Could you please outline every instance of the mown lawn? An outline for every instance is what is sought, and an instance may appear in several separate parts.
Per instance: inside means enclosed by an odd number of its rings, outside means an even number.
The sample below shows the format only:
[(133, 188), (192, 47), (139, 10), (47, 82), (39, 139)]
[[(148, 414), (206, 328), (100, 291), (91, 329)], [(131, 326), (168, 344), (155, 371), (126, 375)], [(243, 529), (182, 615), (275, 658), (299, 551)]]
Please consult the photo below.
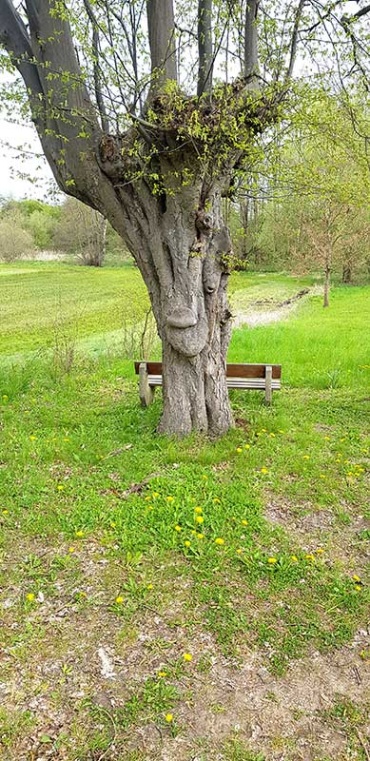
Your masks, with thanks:
[[(230, 351), (231, 360), (281, 361), (285, 386), (267, 409), (258, 393), (232, 393), (237, 428), (215, 443), (198, 436), (179, 442), (155, 435), (161, 407), (160, 393), (151, 409), (141, 410), (131, 363), (110, 352), (76, 355), (67, 369), (51, 355), (33, 356), (0, 369), (1, 628), (0, 759), (27, 759), (152, 761), (156, 759), (254, 761), (339, 761), (368, 759), (367, 729), (369, 700), (368, 581), (369, 503), (369, 352), (366, 342), (369, 288), (335, 289), (330, 310), (324, 311), (316, 297), (305, 302), (288, 320), (268, 326), (235, 331)], [(91, 334), (116, 329), (112, 314), (103, 324), (100, 309), (107, 295), (110, 279), (127, 277), (117, 269), (93, 281), (96, 273), (76, 268), (70, 275), (70, 293), (78, 293), (78, 278), (91, 278)], [(23, 337), (23, 303), (8, 321), (19, 322), (19, 352), (35, 347), (38, 329), (42, 345), (51, 328), (34, 325)], [(299, 281), (271, 276), (263, 292), (293, 293), (303, 285)], [(244, 286), (259, 287), (261, 276), (236, 275), (232, 287), (239, 294)], [(37, 290), (32, 276), (29, 287), (43, 314), (42, 288)]]

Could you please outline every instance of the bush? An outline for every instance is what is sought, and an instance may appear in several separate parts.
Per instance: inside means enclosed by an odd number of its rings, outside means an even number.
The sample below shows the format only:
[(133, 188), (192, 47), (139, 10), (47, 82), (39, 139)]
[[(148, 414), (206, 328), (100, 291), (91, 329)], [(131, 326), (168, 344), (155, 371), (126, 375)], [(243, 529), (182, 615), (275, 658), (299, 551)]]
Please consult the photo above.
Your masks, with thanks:
[(7, 262), (12, 261), (24, 255), (34, 255), (35, 251), (31, 233), (21, 228), (17, 219), (12, 219), (9, 217), (0, 221), (0, 259)]

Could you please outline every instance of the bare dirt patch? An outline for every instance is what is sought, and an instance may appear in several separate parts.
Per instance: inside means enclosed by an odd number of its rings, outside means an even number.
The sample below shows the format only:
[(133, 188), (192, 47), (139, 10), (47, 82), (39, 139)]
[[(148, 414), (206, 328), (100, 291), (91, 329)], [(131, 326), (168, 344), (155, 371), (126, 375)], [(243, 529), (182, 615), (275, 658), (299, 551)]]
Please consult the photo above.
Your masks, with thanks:
[(245, 325), (252, 328), (277, 322), (287, 318), (296, 310), (300, 303), (308, 298), (322, 294), (322, 288), (318, 286), (310, 289), (303, 289), (289, 298), (279, 302), (274, 299), (263, 299), (252, 302), (246, 311), (242, 310), (236, 310), (233, 319), (233, 328), (239, 328)]
[(342, 524), (331, 509), (319, 509), (309, 502), (292, 504), (289, 500), (280, 496), (271, 494), (267, 496), (265, 513), (266, 517), (271, 523), (279, 525), (298, 541), (303, 549), (310, 552), (319, 547), (324, 549), (327, 557), (334, 561), (345, 563), (349, 571), (358, 572), (368, 568), (370, 559), (369, 543), (361, 539), (362, 532), (370, 528), (370, 523), (363, 514), (352, 514), (348, 505), (342, 504), (341, 508), (348, 516), (348, 523)]
[[(370, 673), (365, 657), (370, 644), (369, 630), (361, 629), (351, 644), (325, 655), (316, 652), (292, 664), (282, 678), (269, 673), (258, 651), (246, 648), (241, 663), (225, 657), (210, 633), (200, 621), (199, 611), (191, 611), (191, 582), (181, 575), (181, 566), (157, 565), (155, 584), (161, 587), (161, 604), (154, 598), (141, 601), (129, 616), (116, 614), (111, 605), (120, 584), (130, 581), (130, 570), (94, 541), (78, 542), (72, 554), (64, 541), (50, 549), (32, 539), (19, 545), (19, 556), (12, 551), (4, 558), (8, 580), (2, 597), (3, 631), (0, 706), (6, 712), (8, 729), (2, 730), (2, 760), (7, 761), (97, 761), (103, 758), (113, 761), (135, 758), (151, 761), (216, 761), (235, 757), (222, 749), (230, 739), (271, 761), (304, 761), (361, 759), (361, 741), (357, 738), (349, 756), (349, 736), (346, 728), (331, 719), (337, 702), (350, 701), (365, 712), (370, 696)], [(161, 714), (154, 718), (149, 700), (142, 698), (150, 680), (151, 688), (159, 681), (158, 672), (166, 671), (165, 683), (177, 689), (173, 707), (176, 725), (175, 734)], [(14, 573), (20, 566), (23, 590), (31, 562), (23, 559), (30, 557), (39, 574), (37, 600), (27, 609), (21, 608)], [(121, 723), (130, 700), (133, 720)], [(25, 715), (28, 722), (12, 737), (12, 730)], [(190, 651), (194, 658), (184, 667), (181, 655)], [(367, 726), (361, 726), (361, 738), (366, 737)], [(135, 705), (145, 700), (136, 712)]]

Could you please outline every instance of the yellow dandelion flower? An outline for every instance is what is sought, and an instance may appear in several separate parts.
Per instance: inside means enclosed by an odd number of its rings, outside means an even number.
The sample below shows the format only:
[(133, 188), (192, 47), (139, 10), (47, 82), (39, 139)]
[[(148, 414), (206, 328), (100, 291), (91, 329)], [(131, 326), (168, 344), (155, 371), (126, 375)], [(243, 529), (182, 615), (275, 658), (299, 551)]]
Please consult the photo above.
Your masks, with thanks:
[(361, 581), (360, 577), (356, 574), (355, 573), (352, 577), (352, 578), (355, 582), (359, 582)]
[(149, 501), (153, 498), (152, 497), (148, 495), (148, 496), (145, 497), (145, 501)]
[(268, 558), (267, 562), (272, 565), (277, 563), (277, 558), (272, 556)]
[(225, 540), (223, 538), (219, 537), (218, 536), (215, 540), (215, 544), (220, 546), (225, 544)]
[(267, 474), (269, 472), (268, 469), (269, 468), (263, 467), (260, 470), (261, 474)]
[(195, 520), (196, 520), (196, 523), (200, 524), (204, 523), (204, 517), (200, 515), (198, 515)]
[(310, 459), (310, 455), (306, 455), (308, 454), (304, 455), (303, 454), (303, 459), (308, 460)]
[(26, 596), (26, 600), (29, 602), (33, 602), (35, 599), (35, 594), (33, 593), (28, 593)]
[(166, 499), (167, 502), (171, 503), (173, 502), (175, 498), (174, 497), (170, 495), (171, 496), (167, 496)]
[(30, 441), (35, 441), (37, 438), (37, 436), (35, 435), (30, 435), (29, 437)]
[(3, 509), (2, 512), (3, 515), (6, 515), (10, 512), (6, 509)]
[(240, 548), (238, 548), (236, 551), (237, 554), (240, 554), (244, 551)]
[(198, 533), (197, 532), (196, 537), (201, 540), (202, 539), (204, 538), (204, 534), (202, 533)]
[(355, 586), (355, 590), (357, 591), (361, 591), (362, 589), (362, 585), (356, 584)]
[(197, 505), (194, 509), (194, 512), (199, 515), (199, 513), (200, 515), (203, 511), (202, 507), (198, 506)]
[(314, 561), (315, 559), (314, 555), (311, 553), (307, 553), (305, 556), (306, 560), (310, 561)]
[(290, 559), (291, 559), (292, 562), (298, 562), (298, 557), (295, 555), (291, 555)]
[(153, 590), (154, 586), (152, 583), (148, 583), (150, 584), (147, 584), (147, 590)]
[(115, 599), (115, 603), (119, 605), (123, 603), (124, 601), (124, 597), (119, 595)]
[(322, 548), (318, 548), (314, 551), (318, 554), (320, 554), (324, 553), (324, 549)]
[(242, 526), (243, 525), (244, 526), (248, 526), (248, 521), (244, 519), (241, 521)]
[(178, 532), (181, 532), (182, 531), (182, 527), (181, 526), (177, 524), (176, 526), (175, 524), (174, 530)]
[(191, 662), (193, 659), (193, 655), (190, 653), (185, 653), (184, 652), (183, 657), (184, 662)]
[(191, 542), (188, 540), (187, 539), (184, 543), (184, 546), (188, 548), (191, 546)]
[(82, 538), (84, 536), (84, 532), (82, 530), (78, 530), (75, 532), (75, 536), (78, 538)]
[(64, 490), (64, 485), (60, 484), (57, 485), (57, 490), (60, 491)]
[(172, 713), (167, 713), (165, 716), (165, 720), (168, 724), (169, 723), (173, 722), (174, 717)]
[(243, 451), (241, 447), (238, 447), (236, 450), (237, 453), (242, 453), (242, 451)]
[(68, 552), (72, 554), (73, 553), (75, 552), (75, 547), (71, 546), (70, 548), (69, 546)]
[(153, 492), (152, 494), (152, 498), (155, 499), (159, 497), (161, 495), (157, 492)]
[(163, 671), (159, 671), (158, 673), (158, 677), (161, 678), (165, 678), (167, 676), (167, 672)]
[(246, 443), (248, 444), (245, 444), (244, 448), (247, 450), (251, 449), (250, 448), (250, 444)]

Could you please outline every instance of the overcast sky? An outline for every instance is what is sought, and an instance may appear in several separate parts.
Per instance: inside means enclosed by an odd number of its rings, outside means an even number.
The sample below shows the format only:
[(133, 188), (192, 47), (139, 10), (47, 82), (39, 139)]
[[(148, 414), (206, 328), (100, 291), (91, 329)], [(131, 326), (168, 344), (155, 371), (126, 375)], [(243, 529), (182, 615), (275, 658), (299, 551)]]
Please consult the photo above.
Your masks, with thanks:
[[(11, 197), (16, 199), (27, 198), (45, 199), (55, 185), (51, 171), (46, 161), (43, 157), (40, 143), (35, 130), (32, 124), (22, 126), (4, 118), (0, 118), (0, 197)], [(27, 177), (32, 178), (32, 182)]]

